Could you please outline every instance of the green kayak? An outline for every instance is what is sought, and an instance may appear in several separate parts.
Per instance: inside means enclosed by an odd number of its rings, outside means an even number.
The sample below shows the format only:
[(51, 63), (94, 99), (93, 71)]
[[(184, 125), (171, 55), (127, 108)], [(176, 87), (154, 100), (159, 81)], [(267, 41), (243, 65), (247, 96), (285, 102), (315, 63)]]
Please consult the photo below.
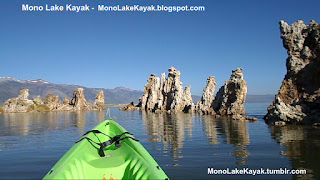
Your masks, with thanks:
[(102, 180), (113, 179), (168, 179), (168, 177), (157, 163), (142, 145), (133, 136), (117, 123), (113, 120), (105, 120), (83, 135), (62, 157), (45, 176), (43, 179), (100, 179)]

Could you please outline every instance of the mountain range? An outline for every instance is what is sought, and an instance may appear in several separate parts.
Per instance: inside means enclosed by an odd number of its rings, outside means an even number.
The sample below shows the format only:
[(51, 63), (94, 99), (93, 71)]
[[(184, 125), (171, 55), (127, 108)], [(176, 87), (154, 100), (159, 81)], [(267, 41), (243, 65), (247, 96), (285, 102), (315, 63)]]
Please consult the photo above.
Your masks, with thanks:
[[(104, 88), (90, 88), (79, 85), (59, 84), (52, 83), (41, 79), (29, 80), (22, 80), (12, 77), (0, 77), (0, 105), (6, 100), (13, 97), (16, 97), (21, 89), (25, 88), (29, 88), (29, 99), (32, 99), (38, 95), (43, 97), (50, 93), (54, 95), (58, 95), (61, 100), (64, 96), (70, 99), (72, 95), (74, 90), (79, 87), (83, 87), (86, 100), (90, 102), (93, 102), (98, 91), (103, 90), (105, 97), (105, 104), (121, 104), (131, 102), (138, 103), (139, 97), (142, 97), (143, 91), (139, 90), (135, 90), (125, 87), (120, 86), (112, 89)], [(271, 103), (275, 95), (247, 95), (247, 99), (246, 102), (267, 102)], [(193, 102), (197, 102), (200, 98), (200, 96), (192, 95)]]

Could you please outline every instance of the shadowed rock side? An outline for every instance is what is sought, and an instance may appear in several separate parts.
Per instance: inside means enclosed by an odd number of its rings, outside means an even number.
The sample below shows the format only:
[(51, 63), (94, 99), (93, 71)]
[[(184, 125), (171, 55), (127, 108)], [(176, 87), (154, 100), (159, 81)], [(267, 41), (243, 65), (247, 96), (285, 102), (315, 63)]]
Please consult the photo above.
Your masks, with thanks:
[(320, 35), (320, 25), (313, 20), (311, 20), (309, 25), (305, 25), (302, 20), (299, 20), (291, 25), (288, 25), (285, 21), (280, 21), (280, 25), (281, 37), (283, 41), (283, 45), (287, 50), (288, 57), (286, 60), (286, 64), (287, 72), (282, 82), (282, 84), (273, 102), (273, 104), (268, 107), (268, 113), (263, 117), (267, 123), (273, 123), (281, 121), (285, 123), (304, 124), (312, 124), (320, 122), (320, 68), (320, 43), (319, 39)]
[(104, 96), (102, 90), (97, 94), (96, 99), (92, 105), (86, 101), (83, 92), (83, 88), (78, 88), (73, 92), (73, 98), (69, 101), (65, 96), (63, 99), (62, 104), (58, 97), (48, 93), (48, 95), (42, 99), (38, 96), (32, 100), (28, 100), (29, 94), (29, 89), (24, 89), (20, 90), (18, 97), (16, 97), (6, 100), (3, 106), (3, 112), (22, 112), (45, 111), (72, 111), (95, 110), (104, 110)]
[(148, 77), (147, 82), (144, 87), (143, 95), (141, 98), (141, 110), (145, 110), (155, 112), (165, 111), (170, 112), (182, 112), (180, 111), (189, 112), (193, 111), (193, 106), (190, 89), (190, 86), (186, 86), (185, 90), (182, 89), (182, 83), (180, 80), (180, 71), (179, 71), (173, 67), (169, 67), (169, 73), (167, 78), (165, 78), (165, 73), (161, 73), (161, 80), (153, 73)]
[(215, 113), (211, 107), (211, 105), (213, 102), (214, 97), (213, 95), (215, 88), (216, 83), (214, 77), (215, 76), (209, 76), (207, 79), (207, 83), (204, 89), (203, 88), (203, 93), (201, 98), (197, 103), (195, 107), (195, 111), (202, 114), (215, 114)]

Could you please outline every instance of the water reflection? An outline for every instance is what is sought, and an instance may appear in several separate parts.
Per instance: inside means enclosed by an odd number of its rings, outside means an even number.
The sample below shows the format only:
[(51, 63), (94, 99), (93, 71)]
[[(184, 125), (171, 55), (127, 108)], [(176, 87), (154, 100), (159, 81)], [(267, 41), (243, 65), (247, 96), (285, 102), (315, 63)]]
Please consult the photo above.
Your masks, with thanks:
[(200, 116), (202, 121), (203, 121), (204, 124), (203, 124), (206, 135), (208, 137), (210, 145), (211, 144), (218, 144), (217, 132), (216, 127), (217, 127), (215, 118), (213, 116), (207, 115), (205, 116)]
[(172, 114), (162, 113), (156, 114), (154, 113), (142, 112), (142, 119), (144, 120), (149, 142), (162, 142), (165, 153), (169, 148), (171, 151), (171, 156), (174, 158), (178, 158), (183, 157), (181, 150), (183, 146), (185, 135), (191, 139), (192, 135), (192, 119), (199, 119), (202, 121), (204, 131), (209, 140), (209, 144), (218, 144), (218, 138), (225, 140), (224, 144), (233, 144), (234, 148), (230, 155), (236, 157), (236, 164), (246, 164), (246, 159), (250, 154), (246, 147), (250, 143), (249, 138), (246, 122), (231, 120), (233, 119), (223, 118), (217, 119), (213, 116), (208, 115), (204, 116), (195, 115), (180, 113)]
[(291, 160), (292, 168), (295, 169), (303, 169), (307, 170), (307, 175), (296, 175), (292, 177), (295, 179), (320, 179), (320, 171), (319, 173), (320, 165), (319, 163), (320, 157), (319, 151), (320, 147), (320, 129), (315, 127), (309, 126), (300, 126), (288, 125), (283, 127), (275, 126), (270, 126), (271, 135), (280, 144), (285, 146), (285, 151), (282, 153), (288, 156)]
[(46, 113), (6, 113), (0, 116), (0, 136), (28, 135), (33, 134), (40, 134), (50, 129), (54, 129), (70, 127), (77, 127), (76, 130), (82, 132), (85, 126), (87, 121), (100, 122), (104, 120), (104, 112), (50, 112)]
[(146, 129), (149, 141), (154, 142), (162, 142), (164, 146), (164, 151), (170, 150), (172, 157), (177, 158), (181, 158), (182, 154), (180, 150), (183, 146), (183, 142), (186, 131), (187, 138), (192, 136), (192, 126), (191, 128), (192, 117), (190, 114), (180, 113), (170, 114), (164, 113), (160, 113), (156, 114), (154, 113), (142, 112), (142, 118), (145, 122)]
[(250, 154), (246, 147), (250, 142), (249, 140), (249, 136), (247, 128), (246, 123), (245, 121), (241, 121), (233, 120), (230, 118), (220, 118), (216, 120), (217, 126), (217, 131), (224, 136), (227, 144), (232, 144), (234, 145), (234, 149), (232, 153), (230, 154), (236, 157), (236, 164), (246, 164), (246, 159)]

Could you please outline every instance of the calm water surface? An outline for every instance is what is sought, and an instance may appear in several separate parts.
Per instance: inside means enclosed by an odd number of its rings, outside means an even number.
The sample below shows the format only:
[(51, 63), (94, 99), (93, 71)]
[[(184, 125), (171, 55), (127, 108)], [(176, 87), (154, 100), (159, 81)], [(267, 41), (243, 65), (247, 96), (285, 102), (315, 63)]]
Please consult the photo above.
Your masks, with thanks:
[[(157, 161), (171, 179), (298, 179), (302, 178), (315, 179), (320, 179), (319, 171), (320, 167), (320, 129), (310, 126), (295, 126), (275, 127), (266, 125), (262, 119), (268, 104), (256, 103), (247, 103), (246, 108), (247, 114), (258, 117), (258, 122), (240, 122), (227, 119), (216, 119), (211, 116), (200, 116), (196, 114), (154, 114), (150, 113), (119, 111), (117, 107), (111, 108), (111, 114), (117, 118), (117, 122), (138, 138), (143, 145)], [(52, 112), (48, 113), (27, 113), (5, 114), (0, 115), (0, 179), (41, 179), (59, 159), (74, 143), (84, 133), (89, 130), (104, 119), (104, 112)], [(253, 176), (247, 175), (207, 175), (208, 167), (219, 169), (233, 168), (266, 169), (277, 169), (281, 168), (294, 169), (306, 169), (308, 174), (303, 176), (279, 175), (264, 176), (260, 175)]]

